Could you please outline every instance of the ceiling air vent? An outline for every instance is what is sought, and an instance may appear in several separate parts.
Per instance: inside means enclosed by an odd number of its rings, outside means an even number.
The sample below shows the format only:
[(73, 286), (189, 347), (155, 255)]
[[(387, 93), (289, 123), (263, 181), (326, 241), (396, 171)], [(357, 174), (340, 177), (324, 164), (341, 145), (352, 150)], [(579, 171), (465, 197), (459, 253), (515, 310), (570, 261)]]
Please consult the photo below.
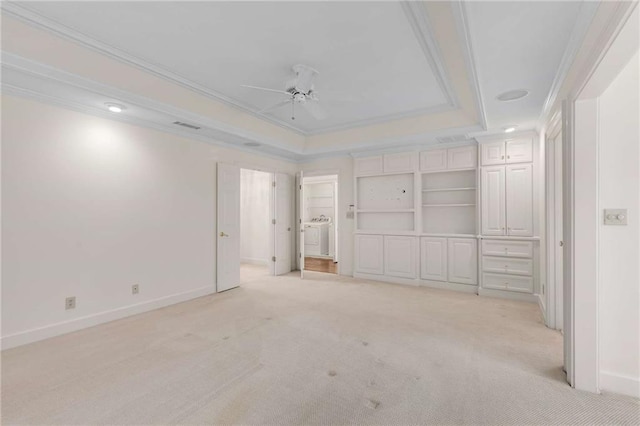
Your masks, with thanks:
[(199, 130), (201, 127), (191, 124), (183, 122), (177, 121), (176, 120), (173, 124), (188, 128), (195, 130)]
[(470, 139), (463, 135), (453, 135), (455, 136), (450, 136), (440, 137), (436, 138), (437, 142), (443, 144), (449, 143), (460, 142), (468, 141)]

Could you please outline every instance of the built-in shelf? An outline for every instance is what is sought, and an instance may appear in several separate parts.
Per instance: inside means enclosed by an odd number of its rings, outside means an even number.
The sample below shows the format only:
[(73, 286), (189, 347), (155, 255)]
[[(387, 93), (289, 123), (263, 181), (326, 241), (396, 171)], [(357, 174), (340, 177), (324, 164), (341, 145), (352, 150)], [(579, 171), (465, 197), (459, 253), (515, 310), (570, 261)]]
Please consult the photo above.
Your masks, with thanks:
[(356, 213), (413, 213), (415, 209), (358, 209), (360, 210), (356, 210)]
[(467, 207), (474, 206), (477, 204), (423, 204), (423, 207)]
[(428, 189), (422, 190), (422, 192), (437, 192), (456, 191), (472, 191), (477, 189), (474, 187), (463, 187), (461, 188), (448, 188)]

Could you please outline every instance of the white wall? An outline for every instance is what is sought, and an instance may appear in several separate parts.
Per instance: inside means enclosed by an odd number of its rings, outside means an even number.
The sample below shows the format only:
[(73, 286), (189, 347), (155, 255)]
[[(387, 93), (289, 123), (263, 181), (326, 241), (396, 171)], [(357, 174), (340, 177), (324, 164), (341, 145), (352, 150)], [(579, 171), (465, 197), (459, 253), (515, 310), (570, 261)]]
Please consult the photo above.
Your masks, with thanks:
[(353, 158), (349, 157), (341, 157), (318, 160), (313, 162), (306, 163), (299, 165), (304, 172), (328, 172), (324, 174), (338, 174), (338, 224), (339, 228), (338, 233), (338, 255), (339, 275), (353, 276), (354, 224), (354, 219), (347, 219), (347, 213), (349, 206), (354, 204)]
[(640, 262), (640, 226), (639, 222), (640, 178), (639, 120), (640, 114), (638, 94), (640, 90), (638, 82), (639, 77), (638, 52), (599, 99), (599, 208), (600, 214), (606, 208), (628, 208), (628, 226), (604, 226), (600, 220), (599, 235), (599, 303), (598, 309), (600, 368), (600, 389), (640, 396)]
[(267, 265), (271, 251), (269, 247), (270, 239), (269, 232), (271, 228), (270, 224), (271, 198), (271, 186), (272, 178), (270, 173), (247, 169), (241, 169), (241, 261), (243, 262)]
[[(224, 148), (110, 120), (104, 119), (19, 98), (4, 96), (2, 104), (2, 348), (22, 344), (215, 291), (216, 163), (222, 161), (252, 168), (278, 170), (292, 174), (299, 168), (295, 164)], [(64, 310), (64, 299), (69, 296), (77, 296), (77, 309)], [(132, 296), (132, 284), (140, 285), (140, 294)]]

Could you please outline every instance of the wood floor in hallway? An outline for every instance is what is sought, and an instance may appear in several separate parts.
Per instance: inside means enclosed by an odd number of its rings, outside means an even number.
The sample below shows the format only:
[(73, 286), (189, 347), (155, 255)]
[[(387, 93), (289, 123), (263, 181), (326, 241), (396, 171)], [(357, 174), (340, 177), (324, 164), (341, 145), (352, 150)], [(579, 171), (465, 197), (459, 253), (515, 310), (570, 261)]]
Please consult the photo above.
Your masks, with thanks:
[(337, 263), (334, 263), (332, 259), (319, 258), (313, 257), (305, 257), (305, 270), (320, 272), (330, 273), (337, 274)]

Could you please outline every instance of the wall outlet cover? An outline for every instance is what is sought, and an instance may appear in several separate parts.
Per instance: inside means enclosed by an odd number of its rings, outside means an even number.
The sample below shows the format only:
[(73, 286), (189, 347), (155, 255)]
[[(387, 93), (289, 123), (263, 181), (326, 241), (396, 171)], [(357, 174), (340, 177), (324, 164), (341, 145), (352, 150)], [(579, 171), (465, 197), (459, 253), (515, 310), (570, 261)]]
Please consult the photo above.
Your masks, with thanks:
[(139, 294), (139, 285), (135, 284), (137, 285), (132, 285), (132, 294)]
[(76, 298), (74, 297), (67, 297), (65, 300), (65, 308), (66, 310), (75, 309), (76, 305)]
[(623, 225), (621, 226), (627, 225), (627, 209), (604, 209), (604, 225)]

